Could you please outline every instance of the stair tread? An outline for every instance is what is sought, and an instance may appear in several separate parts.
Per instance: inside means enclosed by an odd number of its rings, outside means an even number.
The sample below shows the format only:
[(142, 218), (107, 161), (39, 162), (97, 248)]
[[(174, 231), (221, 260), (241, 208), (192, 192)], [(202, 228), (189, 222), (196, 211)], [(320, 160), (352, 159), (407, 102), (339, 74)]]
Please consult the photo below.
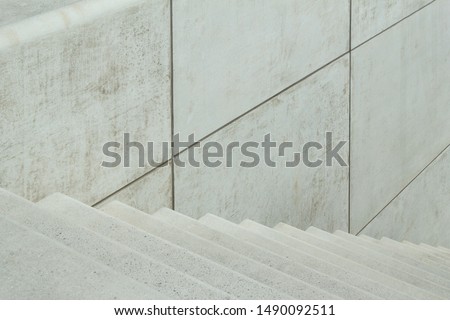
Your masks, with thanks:
[(450, 249), (442, 246), (437, 246), (436, 248), (444, 251), (448, 253), (450, 253)]
[(159, 291), (175, 299), (211, 299), (232, 298), (229, 295), (186, 274), (153, 259), (114, 240), (81, 227), (77, 225), (85, 215), (98, 215), (100, 211), (61, 194), (54, 194), (36, 203), (42, 208), (58, 217), (58, 224), (61, 229), (61, 234), (59, 238), (63, 238), (66, 243), (75, 249), (142, 283), (147, 283)]
[[(370, 286), (365, 289), (373, 294), (378, 290), (382, 290), (381, 293), (378, 291), (377, 295), (385, 296), (386, 292), (390, 292), (390, 295), (396, 295), (398, 299), (411, 299), (411, 297), (403, 294), (398, 290), (393, 290), (392, 285), (391, 287), (387, 286), (380, 281), (377, 281), (367, 275), (367, 267), (349, 260), (338, 257), (340, 262), (335, 262), (335, 266), (339, 265), (339, 268), (342, 268), (342, 261), (350, 263), (344, 263), (345, 270), (351, 270), (350, 278), (340, 276), (339, 279), (345, 279), (346, 282), (356, 286), (355, 281), (360, 277), (362, 282)], [(293, 245), (292, 238), (274, 228), (270, 228), (250, 220), (244, 220), (241, 224), (242, 226), (267, 237), (275, 241), (278, 241), (296, 250), (300, 247), (298, 242)], [(304, 243), (300, 243), (303, 252), (305, 248), (309, 247), (309, 252), (317, 254), (322, 250), (318, 247)], [(322, 251), (324, 258), (330, 260), (330, 252)], [(361, 273), (356, 273), (355, 266), (360, 272)], [(291, 226), (290, 226), (288, 227), (301, 231)], [(336, 274), (335, 269), (332, 273)]]
[(437, 254), (440, 256), (445, 258), (446, 259), (450, 259), (450, 252), (445, 252), (445, 251), (440, 249), (436, 247), (433, 247), (427, 244), (422, 243), (418, 245), (418, 246), (424, 249), (429, 251), (430, 252)]
[(435, 286), (443, 287), (448, 289), (450, 285), (450, 282), (440, 276), (417, 267), (394, 252), (384, 249), (376, 244), (375, 245), (376, 240), (372, 242), (364, 241), (363, 237), (358, 237), (337, 230), (334, 235), (329, 236), (331, 240), (344, 246), (348, 247), (361, 254), (368, 252), (370, 252), (372, 257), (384, 263), (394, 267), (398, 270), (430, 282), (425, 284), (432, 288)]
[(302, 291), (301, 299), (306, 299), (310, 300), (319, 299), (338, 299), (340, 298), (327, 292), (309, 283), (310, 279), (302, 272), (304, 266), (299, 266), (284, 258), (271, 252), (254, 245), (243, 242), (234, 237), (210, 228), (194, 219), (172, 210), (165, 208), (153, 214), (155, 218), (180, 228), (184, 228), (187, 231), (205, 239), (207, 239), (231, 250), (246, 256), (278, 270), (298, 279), (295, 283)]
[[(379, 240), (380, 243), (386, 243), (395, 247), (405, 249), (404, 253), (409, 252), (409, 256), (412, 252), (411, 258), (421, 261), (429, 261), (427, 260), (433, 261), (442, 262), (447, 266), (445, 267), (450, 267), (447, 261), (441, 261), (446, 259), (445, 258), (438, 256), (433, 252), (429, 250), (427, 250), (420, 246), (416, 244), (406, 241), (400, 241), (384, 237)], [(416, 258), (421, 256), (421, 259)]]
[(258, 292), (253, 292), (249, 290), (243, 292), (242, 286), (238, 280), (242, 279), (241, 275), (180, 247), (173, 244), (163, 239), (153, 236), (117, 219), (110, 216), (101, 211), (99, 211), (94, 214), (83, 212), (71, 213), (74, 215), (70, 219), (75, 223), (95, 232), (118, 242), (157, 261), (189, 275), (199, 280), (225, 292), (235, 298), (250, 299), (254, 298), (257, 299), (261, 296)]
[(71, 300), (78, 299), (162, 299), (168, 298), (154, 290), (116, 272), (105, 266), (90, 259), (46, 236), (1, 215), (0, 220), (0, 241), (2, 245), (0, 252), (0, 280), (2, 284), (0, 288), (0, 299), (40, 300), (55, 299)]
[(284, 233), (287, 238), (285, 238), (286, 242), (302, 247), (302, 249), (306, 242), (325, 252), (324, 254), (331, 259), (337, 260), (340, 264), (355, 268), (362, 267), (366, 276), (370, 276), (373, 280), (377, 281), (398, 291), (407, 293), (411, 296), (418, 299), (439, 299), (440, 296), (413, 285), (394, 276), (378, 270), (365, 264), (365, 262), (359, 259), (354, 260), (352, 255), (345, 251), (341, 247), (331, 246), (329, 242), (323, 240), (308, 233), (281, 223), (274, 228)]
[(347, 242), (343, 244), (341, 238), (329, 233), (325, 233), (318, 229), (313, 227), (310, 227), (307, 232), (318, 239), (324, 241), (325, 245), (341, 254), (349, 257), (387, 274), (421, 288), (430, 292), (434, 292), (442, 297), (446, 298), (450, 297), (450, 291), (447, 287), (438, 285), (438, 282), (432, 282), (422, 278), (430, 274), (426, 270), (422, 270), (417, 268), (409, 268), (409, 270), (404, 270), (408, 265), (399, 260), (390, 258), (385, 255), (372, 250), (355, 250), (357, 239), (354, 239), (350, 246)]
[[(282, 244), (274, 242), (261, 236), (248, 231), (244, 228), (228, 221), (210, 214), (207, 214), (199, 219), (200, 222), (205, 224), (210, 227), (231, 235), (234, 236), (243, 241), (249, 242), (260, 247), (263, 247), (275, 253), (279, 253), (285, 257), (304, 265), (307, 263), (311, 263), (311, 261), (300, 258), (287, 247)], [(338, 296), (348, 299), (377, 299), (378, 297), (367, 292), (359, 289), (349, 284), (344, 283), (335, 277), (318, 272), (309, 267), (304, 271), (320, 288)]]
[[(235, 271), (259, 283), (262, 287), (254, 287), (260, 291), (264, 290), (268, 296), (278, 298), (300, 298), (298, 286), (302, 283), (296, 283), (297, 280), (272, 268), (239, 254), (208, 240), (198, 237), (172, 225), (161, 221), (150, 215), (117, 201), (106, 204), (102, 209), (108, 214), (127, 223), (131, 224), (145, 232), (164, 239), (225, 267)], [(254, 283), (251, 281), (245, 285), (251, 287)]]
[(409, 247), (419, 251), (425, 254), (430, 254), (435, 257), (441, 259), (446, 260), (448, 266), (448, 264), (449, 256), (442, 252), (436, 251), (433, 247), (421, 244), (416, 244), (406, 241), (402, 241), (401, 244)]
[(383, 238), (379, 240), (362, 235), (358, 237), (339, 231), (332, 234), (313, 227), (304, 231), (282, 223), (270, 228), (251, 220), (244, 220), (239, 225), (209, 213), (197, 220), (165, 207), (151, 215), (117, 201), (109, 202), (98, 210), (62, 194), (53, 194), (35, 204), (0, 188), (0, 238), (3, 250), (0, 254), (0, 279), (4, 285), (0, 290), (0, 298), (11, 299), (149, 299), (254, 299), (261, 300), (286, 299), (308, 300), (331, 299), (444, 299), (450, 297), (450, 251), (442, 248)]
[(384, 252), (393, 254), (408, 262), (412, 265), (439, 276), (442, 278), (449, 280), (449, 272), (446, 268), (441, 265), (422, 257), (422, 258), (416, 255), (407, 254), (410, 248), (406, 246), (402, 246), (401, 243), (395, 241), (391, 242), (382, 239), (378, 240), (368, 237), (364, 235), (360, 235), (359, 238), (370, 242), (381, 248)]
[(440, 274), (445, 278), (450, 280), (450, 266), (446, 260), (438, 258), (431, 254), (421, 252), (415, 248), (408, 246), (396, 241), (386, 238), (380, 239), (380, 243), (384, 244), (392, 248), (397, 252), (403, 256), (418, 261), (423, 268), (427, 270), (433, 270), (433, 272), (439, 272), (438, 270), (442, 271)]

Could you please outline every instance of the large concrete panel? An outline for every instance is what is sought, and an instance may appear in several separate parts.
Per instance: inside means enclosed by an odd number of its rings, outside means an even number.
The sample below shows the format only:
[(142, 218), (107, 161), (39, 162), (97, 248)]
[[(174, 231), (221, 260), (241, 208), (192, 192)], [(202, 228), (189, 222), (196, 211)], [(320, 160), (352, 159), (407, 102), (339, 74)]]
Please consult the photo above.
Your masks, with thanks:
[(432, 2), (432, 0), (384, 0), (380, 1), (366, 0), (352, 0), (352, 47), (355, 47), (398, 22), (404, 18)]
[(351, 232), (358, 232), (379, 212), (428, 164), (449, 144), (450, 140), (450, 92), (447, 87), (450, 82), (450, 21), (448, 17), (450, 13), (450, 1), (436, 1), (416, 14), (355, 50), (352, 57), (352, 93), (351, 202)]
[(447, 228), (450, 224), (450, 149), (448, 146), (445, 151), (419, 176), (385, 209), (361, 232), (364, 234), (378, 238), (387, 237), (397, 240), (407, 240), (419, 243), (421, 242), (434, 245), (439, 245), (450, 247), (450, 235)]
[[(0, 186), (31, 200), (38, 200), (53, 192), (63, 192), (89, 204), (97, 202), (151, 169), (149, 164), (142, 168), (137, 168), (137, 161), (131, 162), (131, 168), (101, 168), (102, 161), (111, 161), (102, 152), (103, 143), (116, 141), (122, 144), (116, 151), (122, 153), (124, 132), (130, 133), (131, 141), (170, 141), (170, 29), (169, 2), (165, 0), (148, 1), (140, 0), (121, 1), (117, 3), (102, 0), (81, 2), (13, 25), (0, 28), (0, 71), (2, 78), (0, 89), (0, 163)], [(162, 157), (159, 153), (156, 160)]]
[(244, 1), (238, 0), (179, 0), (173, 2), (174, 26), (173, 34), (174, 46), (174, 85), (175, 131), (184, 136), (194, 133), (197, 139), (202, 138), (322, 66), (346, 52), (349, 45), (349, 0), (328, 1), (324, 0), (248, 0)]
[[(196, 218), (210, 212), (235, 222), (239, 222), (245, 218), (250, 218), (267, 225), (274, 225), (281, 221), (303, 228), (312, 225), (328, 230), (343, 229), (347, 228), (347, 211), (348, 167), (342, 166), (335, 162), (329, 168), (324, 165), (314, 168), (308, 167), (302, 162), (291, 168), (286, 167), (286, 161), (293, 161), (293, 152), (301, 151), (304, 144), (313, 140), (325, 144), (326, 131), (333, 132), (333, 142), (348, 140), (348, 67), (348, 57), (343, 57), (267, 103), (221, 130), (202, 142), (201, 148), (190, 149), (195, 160), (202, 162), (198, 168), (188, 164), (182, 168), (180, 160), (186, 164), (190, 153), (184, 152), (175, 161), (175, 209)], [(276, 163), (276, 167), (269, 167), (265, 162), (261, 143), (269, 132), (275, 142), (292, 142), (293, 149), (286, 149), (285, 156), (277, 148), (273, 148), (270, 154), (272, 161)], [(237, 141), (241, 147), (247, 142), (259, 142), (259, 148), (250, 148), (260, 159), (259, 164), (251, 168), (241, 166), (241, 161), (252, 162), (250, 158), (238, 151), (226, 153), (226, 147)], [(224, 150), (223, 164), (218, 167), (208, 167), (202, 160), (205, 143), (219, 143)], [(311, 160), (324, 159), (324, 149), (311, 155)], [(348, 154), (347, 144), (340, 153), (343, 158), (347, 160)], [(232, 168), (227, 168), (227, 159)]]

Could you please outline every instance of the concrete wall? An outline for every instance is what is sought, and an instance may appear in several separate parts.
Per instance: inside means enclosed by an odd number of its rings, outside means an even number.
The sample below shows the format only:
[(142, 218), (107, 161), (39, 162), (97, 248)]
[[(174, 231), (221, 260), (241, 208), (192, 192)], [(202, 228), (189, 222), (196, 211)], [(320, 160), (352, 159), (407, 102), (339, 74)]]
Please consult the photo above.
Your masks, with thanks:
[(129, 132), (132, 138), (138, 140), (170, 141), (170, 102), (170, 7), (168, 1), (122, 1), (114, 2), (103, 0), (80, 2), (0, 29), (0, 72), (2, 79), (0, 90), (0, 126), (1, 130), (0, 179), (2, 187), (31, 200), (38, 200), (57, 191), (63, 192), (87, 203), (94, 204), (151, 170), (149, 166), (138, 168), (135, 162), (131, 168), (104, 169), (100, 166), (103, 160), (102, 145), (109, 141), (121, 141), (124, 132)]
[(450, 233), (448, 232), (450, 221), (450, 147), (448, 147), (435, 159), (413, 180), (407, 186), (362, 232), (367, 235), (379, 238), (384, 237), (391, 237), (392, 239), (399, 240), (407, 239), (416, 243), (430, 243), (436, 245), (448, 246), (450, 243)]
[[(282, 221), (303, 229), (311, 225), (330, 231), (340, 229), (379, 235), (416, 238), (450, 215), (447, 201), (440, 201), (429, 212), (405, 211), (396, 202), (400, 199), (414, 207), (422, 177), (431, 176), (421, 197), (423, 202), (449, 186), (449, 179), (438, 179), (431, 171), (437, 164), (446, 167), (444, 154), (435, 159), (450, 143), (450, 112), (449, 77), (450, 37), (449, 24), (450, 2), (446, 0), (379, 1), (357, 0), (261, 0), (184, 0), (120, 1), (88, 0), (0, 28), (0, 67), (5, 85), (0, 88), (1, 155), (0, 186), (33, 200), (38, 200), (55, 191), (63, 192), (88, 203), (99, 206), (116, 198), (149, 212), (167, 205), (196, 218), (209, 212), (237, 221), (248, 218), (270, 225)], [(268, 132), (278, 141), (291, 141), (297, 146), (309, 141), (323, 141), (327, 131), (333, 132), (333, 140), (350, 140), (341, 153), (350, 165), (312, 168), (301, 166), (294, 168), (276, 167), (234, 168), (180, 167), (170, 161), (156, 170), (153, 166), (109, 169), (99, 167), (103, 157), (101, 146), (106, 141), (121, 141), (124, 132), (130, 132), (134, 141), (171, 141), (173, 134), (180, 133), (182, 141), (192, 132), (200, 142), (261, 141)], [(418, 224), (416, 233), (405, 231), (406, 221), (416, 221), (419, 214), (429, 221), (429, 228)], [(36, 28), (50, 19), (56, 27)], [(186, 159), (187, 151), (175, 156), (175, 160)], [(194, 154), (201, 158), (201, 150), (195, 149)]]
[[(384, 225), (377, 221), (377, 215), (386, 210), (393, 212), (390, 207), (391, 203), (406, 186), (450, 144), (450, 91), (446, 89), (450, 82), (450, 21), (447, 17), (450, 10), (450, 1), (436, 1), (373, 39), (354, 49), (352, 56), (352, 77), (351, 180), (351, 231), (357, 233), (372, 220), (378, 227), (377, 234), (382, 234), (384, 230), (392, 228), (389, 224)], [(425, 187), (423, 192), (440, 192), (438, 183)], [(398, 212), (397, 215), (410, 215), (409, 220), (418, 219), (416, 210), (408, 212)], [(436, 223), (440, 220), (431, 212), (424, 212), (420, 214), (427, 216)], [(450, 213), (449, 208), (440, 208), (442, 212)], [(422, 230), (426, 235), (430, 230)]]

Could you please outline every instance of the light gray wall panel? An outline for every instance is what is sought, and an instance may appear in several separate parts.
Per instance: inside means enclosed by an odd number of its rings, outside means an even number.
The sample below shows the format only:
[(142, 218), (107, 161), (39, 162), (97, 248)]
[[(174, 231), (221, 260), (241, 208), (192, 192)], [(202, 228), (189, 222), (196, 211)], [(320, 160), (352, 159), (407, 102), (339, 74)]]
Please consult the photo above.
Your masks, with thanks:
[(351, 227), (353, 232), (358, 232), (428, 164), (450, 143), (450, 92), (447, 87), (450, 82), (450, 22), (448, 18), (450, 11), (450, 1), (437, 1), (394, 27), (355, 50), (352, 56), (352, 78), (351, 195)]
[(347, 51), (349, 43), (349, 0), (282, 0), (227, 0), (179, 0), (174, 2), (174, 85), (175, 131), (185, 137), (193, 132), (198, 140), (229, 122)]
[(446, 247), (450, 247), (450, 234), (449, 230), (450, 222), (450, 149), (448, 146), (445, 151), (415, 180), (384, 210), (364, 229), (362, 233), (376, 238), (387, 237), (397, 240), (408, 240), (417, 243), (426, 243), (432, 245), (441, 245)]
[(102, 160), (110, 160), (103, 155), (102, 147), (105, 142), (112, 141), (123, 142), (123, 132), (129, 132), (133, 141), (170, 141), (170, 29), (169, 2), (165, 0), (146, 1), (131, 0), (127, 2), (111, 3), (99, 7), (98, 1), (85, 2), (81, 5), (64, 8), (45, 15), (49, 20), (47, 24), (39, 19), (30, 19), (22, 24), (0, 28), (0, 72), (2, 79), (0, 90), (0, 163), (0, 186), (31, 200), (38, 200), (54, 192), (63, 192), (91, 205), (152, 169), (148, 166), (139, 169), (132, 163), (133, 168), (122, 168), (106, 169), (101, 167)]
[[(294, 168), (285, 168), (285, 161), (293, 159), (292, 153), (287, 151), (285, 157), (280, 156), (278, 149), (272, 149), (272, 160), (278, 163), (276, 168), (271, 168), (265, 165), (262, 158), (263, 150), (249, 149), (258, 153), (262, 162), (256, 167), (250, 169), (238, 165), (243, 161), (252, 160), (236, 151), (233, 154), (232, 168), (226, 168), (224, 164), (217, 168), (208, 168), (202, 164), (198, 169), (188, 165), (185, 167), (175, 166), (175, 206), (176, 210), (194, 217), (200, 217), (207, 213), (216, 214), (235, 222), (239, 222), (246, 218), (271, 226), (281, 221), (303, 228), (313, 225), (328, 230), (347, 229), (348, 189), (348, 167), (342, 167), (335, 163), (330, 167), (321, 166), (316, 168), (310, 168), (301, 163)], [(201, 146), (208, 142), (219, 142), (224, 148), (235, 140), (241, 144), (249, 141), (262, 142), (265, 134), (270, 133), (274, 141), (281, 142), (292, 141), (296, 152), (301, 150), (301, 146), (310, 141), (324, 143), (326, 131), (333, 132), (333, 141), (348, 140), (348, 78), (349, 78), (347, 55), (262, 106), (216, 133), (203, 142)], [(311, 160), (324, 159), (323, 150), (312, 154)], [(202, 148), (196, 148), (193, 153), (198, 161), (203, 156)], [(345, 160), (348, 156), (347, 144), (340, 153)], [(188, 152), (183, 152), (179, 158), (186, 163), (188, 156)]]

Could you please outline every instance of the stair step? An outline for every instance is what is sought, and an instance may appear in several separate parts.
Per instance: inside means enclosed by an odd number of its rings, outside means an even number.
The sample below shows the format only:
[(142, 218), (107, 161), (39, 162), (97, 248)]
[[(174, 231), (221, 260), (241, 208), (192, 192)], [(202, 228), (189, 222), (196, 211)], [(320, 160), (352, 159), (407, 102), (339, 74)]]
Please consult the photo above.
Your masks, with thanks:
[(310, 267), (307, 267), (307, 264), (312, 262), (308, 258), (302, 257), (291, 251), (289, 247), (283, 246), (283, 244), (271, 241), (260, 236), (226, 220), (209, 214), (207, 214), (198, 220), (203, 223), (212, 228), (228, 234), (237, 238), (242, 241), (248, 242), (281, 255), (290, 260), (305, 266), (304, 270), (305, 276), (309, 277), (313, 284), (330, 293), (346, 299), (378, 299), (379, 297), (359, 289), (336, 278), (319, 272)]
[(450, 262), (446, 259), (426, 250), (422, 250), (422, 248), (414, 244), (400, 242), (398, 241), (386, 238), (382, 238), (379, 242), (386, 242), (398, 248), (402, 249), (404, 254), (407, 252), (414, 258), (420, 257), (419, 261), (421, 260), (435, 264), (441, 265), (443, 269), (448, 271), (448, 275), (450, 276)]
[(335, 300), (340, 298), (309, 284), (310, 279), (303, 272), (303, 266), (296, 264), (281, 256), (251, 244), (246, 243), (226, 234), (210, 228), (194, 219), (172, 210), (164, 208), (151, 215), (155, 218), (177, 227), (204, 239), (208, 240), (228, 249), (278, 270), (297, 279), (292, 284), (300, 291), (297, 295), (298, 299), (315, 300), (331, 299)]
[(430, 246), (428, 247), (422, 245), (418, 245), (407, 241), (402, 241), (401, 244), (419, 251), (424, 254), (431, 255), (436, 258), (444, 260), (447, 266), (449, 265), (449, 257), (445, 253), (433, 250), (434, 248)]
[[(440, 256), (444, 257), (446, 259), (450, 259), (450, 252), (447, 252), (443, 250), (436, 247), (433, 247), (427, 244), (422, 243), (418, 245), (420, 246), (419, 247), (423, 248), (429, 251), (439, 255)], [(407, 243), (409, 242), (404, 242)]]
[[(331, 240), (348, 247), (362, 254), (370, 252), (372, 257), (390, 266), (394, 267), (398, 270), (402, 270), (406, 273), (413, 275), (417, 278), (427, 281), (425, 284), (429, 288), (434, 288), (434, 286), (442, 287), (442, 289), (447, 290), (450, 283), (446, 279), (410, 264), (409, 261), (406, 261), (397, 255), (396, 253), (382, 248), (378, 245), (365, 240), (361, 237), (357, 237), (340, 231), (336, 231)], [(322, 235), (325, 237), (328, 235)]]
[(442, 246), (437, 246), (436, 248), (446, 252), (449, 253), (450, 253), (450, 249)]
[(118, 242), (157, 261), (189, 275), (199, 280), (225, 292), (234, 298), (245, 299), (257, 299), (261, 296), (258, 292), (246, 291), (236, 279), (242, 279), (242, 275), (225, 268), (215, 263), (167, 241), (144, 232), (130, 225), (99, 211), (96, 215), (84, 212), (65, 212), (66, 218), (70, 218), (72, 222)]
[[(269, 297), (273, 297), (279, 299), (300, 299), (302, 292), (297, 288), (302, 284), (293, 278), (274, 269), (234, 252), (214, 243), (187, 232), (174, 226), (161, 221), (150, 215), (128, 206), (125, 204), (115, 201), (108, 204), (103, 207), (104, 212), (155, 236), (159, 237), (228, 268), (237, 272), (254, 281), (248, 281), (241, 283), (248, 290), (254, 290)], [(255, 287), (255, 281), (258, 283)]]
[[(0, 299), (11, 300), (45, 300), (105, 299), (167, 299), (167, 297), (92, 260), (51, 239), (4, 216), (2, 211), (0, 218), (0, 242), (2, 246), (0, 253)], [(1, 210), (12, 212), (19, 210), (29, 213), (24, 207), (16, 206), (9, 206)]]
[(446, 279), (450, 279), (450, 266), (447, 265), (447, 261), (437, 258), (430, 254), (423, 253), (415, 249), (405, 245), (399, 242), (386, 238), (381, 238), (380, 242), (389, 246), (390, 246), (400, 254), (411, 259), (414, 259), (420, 262), (424, 269), (430, 270), (428, 268), (434, 267), (434, 270), (440, 269), (442, 272), (442, 276), (446, 278)]
[(401, 245), (407, 246), (409, 248), (415, 251), (416, 253), (421, 255), (426, 258), (439, 264), (443, 264), (443, 265), (446, 269), (450, 271), (450, 261), (447, 254), (443, 253), (434, 252), (426, 249), (422, 246), (417, 245), (409, 243), (399, 242), (397, 242)]
[[(64, 228), (54, 236), (60, 239), (76, 250), (138, 281), (149, 285), (159, 292), (174, 299), (213, 299), (232, 298), (229, 295), (186, 274), (166, 265), (160, 263), (151, 258), (116, 241), (78, 226), (78, 222), (74, 218), (90, 215), (95, 216), (102, 212), (61, 194), (54, 194), (38, 202), (37, 205), (60, 218), (57, 222), (60, 228)], [(53, 220), (45, 216), (46, 221)], [(52, 223), (48, 222), (49, 227), (52, 227)]]
[(250, 220), (244, 220), (239, 225), (210, 214), (196, 220), (170, 209), (163, 208), (151, 215), (117, 201), (109, 202), (98, 210), (62, 194), (54, 194), (35, 204), (0, 188), (0, 239), (2, 246), (0, 253), (0, 299), (211, 299), (249, 299), (262, 300), (285, 299), (309, 300), (330, 299), (444, 299), (450, 297), (450, 250), (407, 242), (400, 242), (385, 238), (379, 240), (362, 235), (358, 237), (341, 231), (331, 234), (313, 227), (303, 231), (282, 223), (270, 228)]
[(413, 285), (394, 276), (378, 270), (367, 264), (359, 259), (355, 261), (352, 257), (348, 257), (348, 252), (343, 251), (344, 255), (340, 255), (342, 250), (338, 247), (336, 249), (327, 242), (308, 233), (281, 223), (274, 228), (282, 232), (288, 237), (283, 239), (292, 245), (303, 249), (304, 245), (309, 243), (317, 248), (324, 251), (324, 255), (329, 257), (329, 260), (336, 260), (337, 264), (354, 268), (359, 271), (362, 266), (363, 274), (375, 281), (378, 281), (384, 285), (392, 288), (397, 291), (406, 293), (415, 299), (442, 299), (440, 296)]
[(336, 242), (337, 237), (330, 234), (321, 232), (319, 229), (312, 227), (306, 232), (326, 242), (329, 248), (333, 250), (338, 250), (339, 254), (344, 255), (361, 263), (363, 263), (379, 271), (390, 275), (396, 278), (404, 281), (430, 292), (434, 292), (444, 298), (450, 297), (450, 292), (446, 287), (442, 287), (435, 283), (423, 279), (424, 272), (420, 272), (420, 269), (413, 269), (411, 273), (404, 270), (405, 264), (397, 260), (388, 259), (385, 255), (381, 255), (372, 250), (359, 250), (359, 252), (355, 252), (355, 245), (349, 247), (348, 243), (343, 244)]
[(383, 251), (392, 253), (403, 260), (416, 267), (434, 274), (448, 281), (448, 277), (449, 273), (440, 265), (428, 260), (420, 259), (405, 253), (404, 250), (408, 250), (408, 247), (400, 247), (396, 244), (401, 244), (397, 242), (389, 242), (382, 239), (378, 240), (368, 237), (364, 235), (360, 235), (359, 238), (366, 240), (380, 247)]
[[(361, 265), (356, 264), (350, 260), (341, 259), (338, 256), (339, 260), (334, 264), (352, 271), (348, 277), (339, 277), (339, 279), (345, 279), (345, 282), (359, 287), (364, 284), (366, 291), (367, 291), (382, 297), (386, 299), (385, 295), (396, 296), (398, 297), (388, 299), (411, 299), (410, 296), (403, 294), (384, 284), (379, 281), (372, 279), (370, 275), (368, 275), (367, 270)], [(292, 238), (285, 234), (275, 229), (270, 228), (250, 220), (244, 220), (240, 225), (248, 229), (274, 241), (277, 241), (294, 249), (302, 248), (302, 251), (306, 252), (304, 249), (309, 247), (309, 252), (317, 255), (321, 253), (330, 261), (330, 253), (322, 250), (318, 247), (307, 244), (303, 242), (299, 243), (296, 239)], [(354, 283), (359, 280), (362, 283)], [(356, 268), (359, 272), (358, 274)]]

